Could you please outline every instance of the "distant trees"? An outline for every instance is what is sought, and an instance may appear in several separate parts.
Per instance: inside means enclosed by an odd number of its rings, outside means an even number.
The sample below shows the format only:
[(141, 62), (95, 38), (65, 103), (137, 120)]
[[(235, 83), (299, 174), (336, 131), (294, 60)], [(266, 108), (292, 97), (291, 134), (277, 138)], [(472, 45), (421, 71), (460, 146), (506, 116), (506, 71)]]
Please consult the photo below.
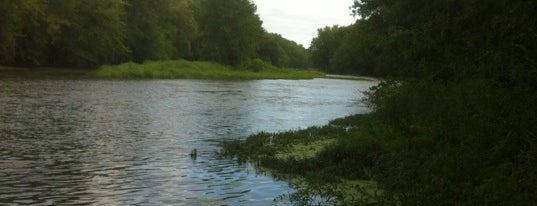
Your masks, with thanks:
[(20, 24), (19, 20), (20, 12), (19, 5), (20, 7), (20, 2), (16, 0), (4, 0), (0, 5), (0, 62), (4, 62), (12, 58), (14, 54), (16, 47), (16, 39), (18, 27)]
[[(102, 63), (118, 63), (128, 58), (129, 50), (124, 44), (126, 36), (124, 31), (126, 26), (122, 20), (123, 14), (123, 0), (102, 0), (80, 1), (49, 0), (48, 5), (51, 19), (47, 30), (48, 38), (48, 46), (47, 51), (43, 53), (48, 55), (47, 63), (53, 65), (68, 66), (72, 65), (81, 66), (89, 66), (98, 65)], [(27, 48), (24, 50), (31, 50), (31, 48)]]
[(186, 59), (192, 59), (194, 54), (193, 47), (193, 43), (199, 34), (198, 23), (195, 18), (192, 0), (174, 0), (170, 8), (172, 13), (171, 24), (171, 34), (174, 51), (172, 58), (175, 59), (181, 58)]
[(131, 59), (137, 62), (142, 62), (145, 60), (162, 60), (176, 58), (192, 58), (192, 52), (191, 43), (197, 35), (197, 23), (195, 22), (193, 13), (191, 9), (191, 2), (188, 0), (154, 0), (150, 1), (142, 0), (127, 0), (125, 8), (126, 10), (124, 21), (127, 25), (127, 46), (130, 48), (132, 55)]
[(258, 46), (258, 42), (261, 38), (263, 34), (262, 23), (258, 16), (255, 13), (257, 8), (250, 0), (197, 0), (197, 7), (196, 18), (200, 26), (200, 35), (197, 43), (198, 53), (197, 55), (199, 59), (219, 62), (232, 65), (236, 65), (241, 62), (256, 56), (256, 50)]
[(338, 73), (338, 69), (333, 66), (333, 62), (332, 60), (335, 53), (341, 45), (346, 35), (347, 31), (347, 27), (341, 27), (335, 26), (318, 29), (318, 36), (312, 40), (311, 45), (309, 49), (310, 53), (310, 58), (312, 65), (330, 73)]
[[(113, 64), (129, 61), (142, 62), (148, 60), (183, 59), (212, 61), (235, 66), (251, 59), (260, 58), (275, 65), (281, 66), (306, 67), (306, 51), (302, 46), (279, 37), (275, 39), (261, 28), (262, 22), (256, 14), (256, 7), (250, 0), (231, 0), (227, 1), (207, 0), (103, 0), (81, 1), (46, 0), (5, 0), (0, 3), (0, 64), (32, 66), (50, 66), (93, 67), (104, 64)], [(267, 51), (277, 43), (278, 51), (267, 56)]]
[[(328, 72), (385, 76), (423, 76), (451, 80), (468, 75), (486, 74), (503, 76), (495, 78), (504, 78), (508, 76), (527, 76), (523, 74), (516, 74), (498, 67), (508, 62), (517, 65), (530, 59), (536, 59), (529, 51), (535, 46), (533, 26), (528, 18), (535, 16), (528, 13), (533, 6), (530, 2), (521, 0), (510, 2), (504, 0), (484, 3), (473, 0), (461, 2), (457, 1), (412, 1), (408, 0), (386, 1), (369, 0), (365, 1), (355, 1), (353, 8), (354, 14), (362, 18), (346, 28), (336, 26), (319, 29), (318, 35), (312, 42), (309, 52), (311, 65)], [(474, 64), (476, 68), (468, 70), (455, 69), (462, 65)], [(512, 55), (524, 53), (525, 57), (515, 56), (518, 60), (514, 61), (507, 53)], [(487, 66), (481, 64), (489, 60), (498, 62)], [(501, 61), (496, 54), (508, 58)], [(413, 62), (422, 62), (414, 65)]]
[(281, 35), (272, 33), (265, 33), (263, 37), (260, 42), (257, 52), (259, 58), (266, 62), (268, 62), (275, 66), (281, 67), (302, 68), (306, 68), (308, 65), (308, 60), (307, 53), (306, 49), (302, 46), (293, 41), (288, 40), (282, 37)]
[(9, 13), (16, 17), (16, 21), (17, 27), (11, 31), (15, 38), (13, 43), (14, 49), (8, 54), (11, 58), (5, 60), (17, 61), (20, 64), (30, 65), (31, 64), (42, 64), (48, 62), (49, 43), (56, 37), (64, 26), (71, 24), (71, 22), (64, 17), (54, 13), (49, 6), (47, 2), (40, 0), (31, 0), (27, 1), (16, 1), (16, 5)]
[(4, 1), (0, 4), (1, 8), (11, 8), (1, 13), (7, 17), (2, 19), (2, 27), (5, 31), (1, 41), (5, 42), (0, 54), (2, 62), (10, 62), (25, 65), (57, 65), (61, 66), (74, 65), (80, 66), (93, 65), (103, 62), (110, 63), (118, 62), (124, 59), (128, 50), (123, 46), (124, 34), (123, 30), (124, 26), (121, 18), (123, 5), (121, 0), (73, 1), (45, 0), (29, 0), (25, 1)]

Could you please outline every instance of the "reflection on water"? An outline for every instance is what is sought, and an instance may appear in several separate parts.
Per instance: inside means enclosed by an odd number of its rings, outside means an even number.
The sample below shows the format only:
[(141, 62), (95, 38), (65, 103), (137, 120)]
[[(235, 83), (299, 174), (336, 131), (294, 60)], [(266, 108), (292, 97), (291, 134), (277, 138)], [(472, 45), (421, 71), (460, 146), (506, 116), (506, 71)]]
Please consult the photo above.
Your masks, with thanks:
[[(218, 159), (213, 155), (221, 141), (230, 139), (243, 138), (250, 134), (261, 131), (273, 132), (324, 124), (334, 118), (367, 111), (360, 103), (361, 93), (375, 82), (319, 79), (307, 81), (285, 81), (275, 80), (253, 81), (202, 81), (180, 80), (124, 81), (45, 79), (2, 79), (0, 83), (0, 203), (37, 204), (53, 205), (62, 204), (128, 205), (139, 204), (160, 205), (164, 204), (181, 205), (260, 205), (275, 204), (272, 199), (291, 190), (286, 183), (256, 173), (250, 165), (238, 165), (235, 161)], [(191, 159), (189, 153), (197, 148), (197, 159)]]

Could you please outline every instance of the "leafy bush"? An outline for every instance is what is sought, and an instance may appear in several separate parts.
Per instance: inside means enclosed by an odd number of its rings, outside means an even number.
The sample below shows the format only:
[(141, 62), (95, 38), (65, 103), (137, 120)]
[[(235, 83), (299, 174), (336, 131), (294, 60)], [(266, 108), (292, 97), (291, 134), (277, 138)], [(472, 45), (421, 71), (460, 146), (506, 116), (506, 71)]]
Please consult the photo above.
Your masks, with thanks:
[(537, 183), (536, 179), (537, 163), (535, 158), (527, 158), (535, 154), (537, 126), (535, 118), (537, 110), (529, 105), (537, 105), (537, 95), (530, 93), (521, 93), (516, 90), (498, 87), (493, 81), (485, 79), (469, 79), (458, 83), (441, 84), (426, 81), (407, 81), (401, 84), (387, 83), (375, 89), (369, 96), (369, 100), (375, 108), (369, 128), (372, 135), (380, 139), (386, 150), (379, 158), (373, 168), (374, 179), (379, 182), (379, 187), (387, 192), (385, 198), (407, 205), (522, 205), (528, 202), (535, 202), (536, 191), (528, 188)]
[(276, 68), (269, 63), (265, 62), (262, 60), (258, 58), (255, 58), (255, 59), (247, 61), (238, 66), (240, 67), (238, 68), (245, 70), (256, 72), (260, 72), (261, 71)]

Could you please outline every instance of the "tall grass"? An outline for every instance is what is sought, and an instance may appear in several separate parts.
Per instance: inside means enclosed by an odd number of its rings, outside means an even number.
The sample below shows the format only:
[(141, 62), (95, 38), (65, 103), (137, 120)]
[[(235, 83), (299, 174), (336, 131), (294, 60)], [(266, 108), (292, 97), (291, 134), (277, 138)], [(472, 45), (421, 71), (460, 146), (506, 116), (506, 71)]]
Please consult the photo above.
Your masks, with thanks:
[(312, 70), (305, 70), (283, 69), (277, 68), (270, 66), (263, 66), (263, 68), (254, 70), (232, 68), (232, 67), (210, 62), (194, 62), (183, 60), (171, 60), (169, 61), (147, 62), (143, 64), (130, 63), (126, 63), (114, 66), (106, 65), (101, 67), (95, 72), (95, 76), (102, 78), (140, 79), (209, 79), (240, 80), (263, 79), (310, 79), (324, 77), (323, 73)]

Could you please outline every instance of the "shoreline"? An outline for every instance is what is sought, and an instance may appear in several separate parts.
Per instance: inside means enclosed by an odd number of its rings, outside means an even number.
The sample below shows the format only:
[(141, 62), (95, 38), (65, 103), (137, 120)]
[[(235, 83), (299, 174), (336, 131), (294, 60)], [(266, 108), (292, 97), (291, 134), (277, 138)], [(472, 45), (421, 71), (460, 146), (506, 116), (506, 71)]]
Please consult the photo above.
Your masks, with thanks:
[[(50, 74), (54, 73), (69, 74), (73, 75), (78, 74), (85, 77), (104, 79), (190, 79), (213, 80), (250, 80), (275, 79), (304, 80), (317, 78), (332, 79), (367, 81), (381, 81), (381, 79), (368, 76), (342, 75), (334, 74), (324, 74), (315, 70), (307, 69), (293, 69), (273, 68), (258, 72), (236, 69), (232, 69), (222, 65), (216, 65), (220, 67), (215, 70), (207, 69), (210, 72), (219, 72), (223, 76), (217, 76), (202, 72), (194, 73), (191, 71), (187, 71), (188, 74), (174, 74), (177, 76), (170, 76), (159, 74), (161, 68), (157, 68), (155, 72), (150, 71), (146, 68), (143, 68), (146, 64), (139, 64), (123, 63), (127, 65), (131, 64), (129, 69), (121, 68), (123, 64), (112, 66), (104, 65), (98, 68), (77, 68), (55, 67), (20, 67), (0, 65), (0, 72), (23, 73), (27, 75), (38, 74)], [(104, 67), (108, 70), (114, 68), (122, 71), (114, 71), (104, 75), (102, 71)], [(192, 64), (202, 64), (208, 62), (188, 62)], [(153, 64), (164, 63), (170, 63), (163, 61), (149, 63)], [(169, 70), (180, 70), (182, 69), (172, 68)], [(132, 65), (138, 66), (134, 69)], [(165, 72), (170, 73), (170, 71)]]
[(276, 133), (260, 133), (252, 135), (243, 140), (235, 140), (223, 143), (219, 156), (235, 159), (239, 162), (251, 162), (259, 172), (270, 175), (277, 179), (281, 179), (288, 182), (296, 188), (296, 192), (286, 195), (290, 200), (294, 200), (300, 205), (307, 202), (301, 201), (321, 198), (323, 202), (329, 204), (336, 203), (345, 205), (377, 203), (377, 198), (382, 192), (377, 188), (377, 184), (366, 171), (369, 166), (362, 156), (368, 152), (359, 146), (357, 148), (347, 142), (351, 139), (366, 139), (363, 142), (366, 147), (371, 145), (363, 134), (361, 122), (366, 121), (368, 114), (358, 114), (336, 119), (323, 126), (316, 126), (302, 129)]
[(325, 78), (332, 79), (338, 79), (355, 80), (372, 81), (381, 81), (380, 79), (373, 77), (368, 76), (364, 76), (346, 75), (330, 74), (326, 74), (325, 77)]

